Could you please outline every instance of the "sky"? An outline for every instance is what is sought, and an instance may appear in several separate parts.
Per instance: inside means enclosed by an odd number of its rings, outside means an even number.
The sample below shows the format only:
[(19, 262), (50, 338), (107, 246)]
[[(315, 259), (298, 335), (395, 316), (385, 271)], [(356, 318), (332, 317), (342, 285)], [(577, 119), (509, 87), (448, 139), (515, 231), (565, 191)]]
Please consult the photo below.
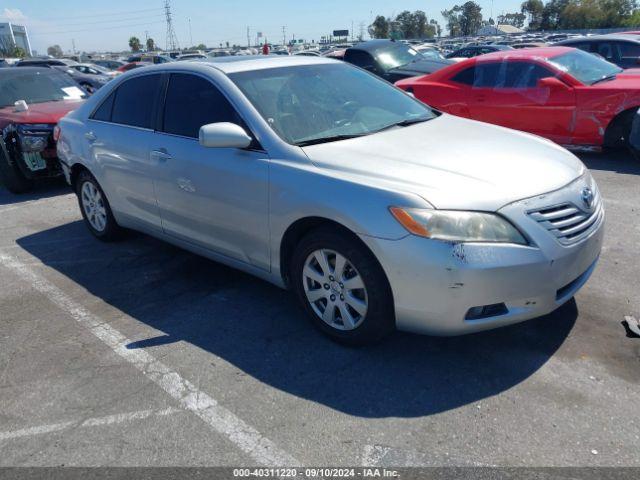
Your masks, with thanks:
[[(354, 28), (357, 37), (362, 22), (365, 30), (376, 15), (394, 16), (404, 10), (424, 10), (429, 18), (434, 18), (444, 25), (440, 12), (453, 6), (457, 0), (366, 0), (317, 0), (313, 2), (297, 0), (171, 0), (174, 27), (180, 47), (203, 43), (209, 47), (219, 46), (220, 42), (247, 45), (247, 26), (254, 41), (257, 32), (262, 32), (271, 43), (282, 43), (284, 25), (287, 41), (292, 38), (316, 41), (335, 30)], [(144, 42), (146, 36), (152, 37), (161, 48), (165, 48), (166, 28), (163, 5), (165, 0), (111, 0), (107, 1), (77, 0), (4, 0), (0, 10), (0, 22), (10, 21), (27, 27), (33, 49), (44, 54), (48, 46), (59, 44), (65, 52), (71, 51), (74, 42), (77, 51), (120, 51), (128, 49), (128, 38), (135, 35)], [(483, 8), (483, 15), (488, 18), (493, 5), (494, 18), (504, 12), (518, 11), (522, 0), (476, 0)]]

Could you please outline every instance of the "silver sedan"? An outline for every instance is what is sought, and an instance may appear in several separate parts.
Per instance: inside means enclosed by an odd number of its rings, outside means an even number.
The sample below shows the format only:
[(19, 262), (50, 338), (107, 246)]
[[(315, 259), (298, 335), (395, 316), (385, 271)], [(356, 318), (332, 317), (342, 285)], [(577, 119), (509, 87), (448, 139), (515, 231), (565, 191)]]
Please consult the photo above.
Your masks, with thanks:
[(604, 212), (598, 188), (586, 168), (574, 155), (546, 140), (523, 133), (439, 113), (387, 83), (356, 67), (329, 59), (295, 56), (283, 58), (264, 56), (175, 63), (134, 70), (114, 80), (60, 122), (59, 154), (67, 179), (77, 193), (81, 211), (90, 232), (101, 240), (116, 240), (125, 228), (138, 230), (292, 290), (313, 323), (336, 340), (356, 345), (378, 340), (396, 328), (419, 333), (457, 335), (511, 324), (549, 313), (573, 297), (592, 274), (602, 247)]

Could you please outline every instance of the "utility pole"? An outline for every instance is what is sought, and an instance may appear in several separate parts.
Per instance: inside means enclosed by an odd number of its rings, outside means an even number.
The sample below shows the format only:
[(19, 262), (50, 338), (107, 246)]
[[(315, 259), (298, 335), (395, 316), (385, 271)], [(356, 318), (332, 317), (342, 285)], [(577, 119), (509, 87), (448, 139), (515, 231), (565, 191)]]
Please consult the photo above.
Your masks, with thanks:
[(355, 21), (351, 20), (351, 32), (350, 30), (351, 38), (351, 42), (355, 41), (354, 40), (354, 22)]
[(189, 29), (190, 41), (190, 46), (194, 46), (192, 35), (191, 23), (191, 19), (189, 17), (188, 20)]
[(282, 26), (283, 40), (283, 46), (286, 45), (286, 26)]
[(360, 32), (359, 37), (359, 41), (364, 41), (364, 37), (365, 27), (364, 21), (359, 24)]
[(72, 48), (74, 56), (76, 54), (76, 50), (75, 41), (76, 40), (72, 39)]
[(250, 36), (250, 28), (251, 27), (247, 26), (247, 46), (249, 49), (251, 45)]
[(172, 16), (171, 11), (170, 0), (165, 0), (164, 9), (165, 9), (166, 25), (166, 49), (170, 51), (174, 50), (179, 49), (179, 44), (173, 27)]

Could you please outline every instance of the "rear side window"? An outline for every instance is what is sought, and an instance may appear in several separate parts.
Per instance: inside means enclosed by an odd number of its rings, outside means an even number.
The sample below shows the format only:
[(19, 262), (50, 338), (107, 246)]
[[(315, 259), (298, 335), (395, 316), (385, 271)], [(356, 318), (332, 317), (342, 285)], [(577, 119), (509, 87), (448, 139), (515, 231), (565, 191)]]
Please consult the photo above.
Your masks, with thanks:
[(466, 69), (456, 75), (452, 79), (452, 81), (472, 86), (475, 88), (492, 88), (497, 86), (498, 80), (500, 77), (501, 63), (482, 63)]
[(93, 113), (92, 119), (101, 121), (110, 122), (111, 120), (111, 115), (115, 97), (115, 90), (105, 99), (98, 109)]
[(166, 96), (163, 119), (163, 132), (188, 137), (198, 138), (200, 127), (209, 123), (228, 122), (242, 125), (242, 121), (233, 107), (219, 90), (209, 81), (201, 77), (190, 74), (172, 74), (170, 78)]
[(461, 83), (469, 86), (473, 85), (475, 78), (475, 66), (463, 70), (454, 76), (451, 80), (457, 83)]
[(640, 57), (640, 43), (622, 42), (619, 44), (620, 52), (622, 57)]
[(371, 68), (374, 64), (374, 60), (372, 56), (367, 52), (362, 51), (358, 50), (350, 50), (352, 49), (346, 51), (345, 58), (346, 61), (362, 68), (366, 67)]
[(160, 89), (161, 83), (161, 75), (146, 75), (128, 80), (117, 88), (112, 110), (111, 121), (119, 124), (145, 128), (153, 128), (154, 106)]

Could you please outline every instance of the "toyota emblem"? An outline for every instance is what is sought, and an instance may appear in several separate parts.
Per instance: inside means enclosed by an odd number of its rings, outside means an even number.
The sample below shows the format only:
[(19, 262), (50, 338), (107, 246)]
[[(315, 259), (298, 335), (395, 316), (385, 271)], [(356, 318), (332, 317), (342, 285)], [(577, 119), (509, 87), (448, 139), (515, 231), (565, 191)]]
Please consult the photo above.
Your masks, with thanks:
[(581, 197), (584, 204), (588, 209), (591, 209), (593, 205), (594, 197), (593, 191), (588, 187), (586, 187), (582, 190), (581, 195)]

